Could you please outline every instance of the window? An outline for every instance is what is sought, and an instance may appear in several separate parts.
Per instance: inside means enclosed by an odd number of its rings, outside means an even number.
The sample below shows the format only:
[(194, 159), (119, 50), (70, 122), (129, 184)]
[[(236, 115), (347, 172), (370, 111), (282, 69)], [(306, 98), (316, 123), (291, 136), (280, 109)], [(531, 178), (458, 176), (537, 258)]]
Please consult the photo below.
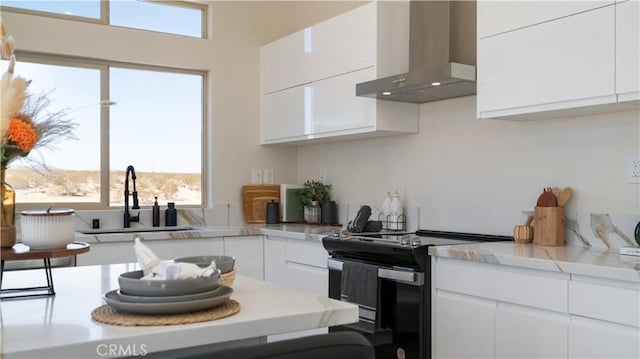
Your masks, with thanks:
[(93, 19), (101, 19), (101, 6), (99, 0), (53, 1), (36, 1), (14, 0), (2, 0), (2, 6), (11, 7), (42, 12), (46, 12), (56, 14), (70, 16), (85, 17)]
[[(171, 201), (186, 204), (201, 204), (201, 189), (203, 100), (202, 95), (203, 75), (196, 75), (112, 67), (109, 72), (110, 98), (118, 103), (110, 109), (110, 165), (113, 170), (117, 169), (115, 183), (124, 181), (124, 171), (128, 165), (133, 165), (136, 170), (138, 191), (140, 203), (152, 204), (156, 195), (161, 202)], [(110, 203), (122, 205), (124, 201), (123, 192), (123, 185), (111, 186)]]
[[(78, 125), (74, 132), (77, 138), (32, 153), (26, 158), (13, 162), (5, 175), (16, 191), (19, 209), (32, 207), (45, 208), (53, 204), (80, 209), (99, 209), (123, 205), (125, 169), (129, 165), (136, 167), (137, 187), (141, 206), (150, 206), (157, 195), (159, 203), (172, 201), (179, 204), (200, 206), (204, 205), (205, 161), (205, 119), (206, 71), (188, 69), (188, 60), (176, 65), (172, 62), (159, 66), (142, 64), (140, 59), (120, 56), (115, 60), (101, 60), (100, 56), (79, 44), (71, 57), (40, 53), (40, 49), (20, 48), (23, 52), (17, 53), (16, 74), (34, 80), (29, 88), (31, 93), (47, 93), (51, 103), (48, 111), (65, 109)], [(137, 33), (158, 43), (166, 41), (166, 48), (194, 43), (193, 37), (206, 38), (207, 5), (178, 1), (89, 0), (23, 1), (0, 0), (1, 11), (26, 13), (35, 22), (41, 22), (43, 16), (65, 19), (48, 23), (80, 28), (78, 21), (113, 25), (181, 35), (168, 36), (151, 33)], [(116, 29), (101, 26), (97, 31), (118, 32), (138, 30)], [(106, 101), (113, 101), (116, 105), (102, 106)], [(37, 163), (44, 163), (47, 167), (38, 167)]]
[(154, 31), (200, 38), (206, 38), (206, 6), (189, 2), (171, 1), (111, 0), (107, 1), (91, 0), (38, 1), (12, 0), (1, 0), (0, 5), (4, 7), (9, 7), (16, 11), (23, 11), (51, 16), (82, 20), (137, 29)]
[(175, 3), (171, 4), (137, 1), (110, 1), (110, 25), (121, 26), (195, 37), (203, 38), (203, 9), (183, 6), (175, 6)]
[[(78, 63), (66, 58), (44, 58), (19, 54), (15, 74), (36, 80), (29, 87), (31, 93), (47, 92), (51, 100), (50, 111), (68, 109), (69, 116), (79, 125), (74, 132), (78, 140), (68, 140), (57, 145), (55, 150), (44, 149), (14, 162), (5, 175), (16, 191), (18, 204), (33, 203), (66, 203), (75, 208), (91, 208), (123, 205), (124, 178), (126, 167), (131, 164), (136, 168), (137, 186), (141, 206), (151, 205), (156, 195), (159, 202), (174, 202), (185, 205), (203, 205), (203, 175), (204, 73), (200, 72), (107, 63), (86, 61)], [(46, 164), (46, 168), (33, 171), (33, 159)], [(116, 103), (107, 109), (101, 105), (107, 99)]]
[[(100, 161), (100, 80), (100, 69), (45, 63), (20, 62), (16, 64), (16, 74), (28, 79), (38, 79), (30, 84), (29, 89), (30, 94), (47, 94), (50, 101), (47, 112), (66, 110), (77, 126), (73, 133), (78, 139), (55, 143), (55, 149), (50, 146), (39, 150), (33, 150), (28, 157), (18, 160), (11, 165), (11, 170), (7, 171), (7, 181), (17, 190), (19, 203), (30, 203), (100, 202), (100, 183), (99, 179)], [(47, 168), (42, 168), (40, 164), (45, 164)]]

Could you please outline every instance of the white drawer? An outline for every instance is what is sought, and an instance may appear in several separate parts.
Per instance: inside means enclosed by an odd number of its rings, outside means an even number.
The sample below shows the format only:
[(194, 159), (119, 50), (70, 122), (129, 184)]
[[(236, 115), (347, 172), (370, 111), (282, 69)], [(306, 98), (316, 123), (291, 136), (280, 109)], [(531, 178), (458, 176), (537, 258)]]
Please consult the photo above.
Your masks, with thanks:
[(623, 324), (640, 327), (640, 284), (596, 279), (592, 280), (579, 277), (570, 281), (569, 286), (569, 312), (573, 314)]
[(290, 262), (297, 263), (322, 268), (327, 268), (327, 264), (328, 254), (320, 242), (314, 241), (306, 241), (291, 239), (289, 239), (285, 246), (285, 261)]
[(528, 306), (551, 310), (563, 313), (567, 313), (568, 274), (547, 272), (514, 267), (436, 257), (437, 261), (434, 276), (435, 287), (439, 289)]

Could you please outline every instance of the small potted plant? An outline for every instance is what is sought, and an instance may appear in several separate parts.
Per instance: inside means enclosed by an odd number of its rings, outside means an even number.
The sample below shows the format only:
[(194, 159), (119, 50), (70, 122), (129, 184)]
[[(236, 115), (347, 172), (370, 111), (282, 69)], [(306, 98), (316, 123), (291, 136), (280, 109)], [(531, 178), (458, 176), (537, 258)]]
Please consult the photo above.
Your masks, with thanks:
[(325, 201), (330, 199), (330, 195), (331, 185), (322, 183), (323, 182), (312, 180), (307, 180), (304, 184), (304, 188), (299, 192), (299, 196), (304, 207), (304, 218), (307, 223), (319, 223), (321, 220), (320, 204)]

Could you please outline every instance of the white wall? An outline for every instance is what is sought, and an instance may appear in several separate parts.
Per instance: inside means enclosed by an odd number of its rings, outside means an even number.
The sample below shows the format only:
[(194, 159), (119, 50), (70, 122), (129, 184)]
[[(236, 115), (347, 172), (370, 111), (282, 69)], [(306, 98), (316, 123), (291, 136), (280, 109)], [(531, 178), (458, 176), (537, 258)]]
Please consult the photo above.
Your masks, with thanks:
[(638, 111), (529, 122), (515, 122), (500, 120), (478, 120), (475, 116), (475, 95), (461, 98), (423, 104), (420, 108), (420, 130), (419, 134), (305, 146), (298, 149), (298, 181), (319, 177), (319, 168), (326, 168), (328, 181), (333, 185), (333, 197), (343, 204), (375, 204), (380, 207), (386, 192), (398, 188), (408, 207), (421, 207), (420, 228), (510, 235), (514, 225), (525, 220), (520, 210), (531, 209), (545, 186), (572, 187), (575, 192), (566, 209), (566, 215), (575, 218), (576, 211), (640, 214), (640, 185), (626, 183), (626, 156), (640, 154), (640, 115)]

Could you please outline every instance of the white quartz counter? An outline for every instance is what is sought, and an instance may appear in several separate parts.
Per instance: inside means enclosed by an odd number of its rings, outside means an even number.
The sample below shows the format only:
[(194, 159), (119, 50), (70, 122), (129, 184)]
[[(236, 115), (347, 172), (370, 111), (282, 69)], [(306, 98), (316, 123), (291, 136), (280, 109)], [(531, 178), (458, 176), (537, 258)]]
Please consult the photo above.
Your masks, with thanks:
[[(158, 231), (152, 227), (150, 232), (141, 230), (134, 232), (130, 231), (118, 233), (114, 230), (115, 233), (90, 233), (92, 230), (85, 230), (86, 234), (78, 231), (75, 237), (76, 241), (91, 243), (101, 243), (131, 241), (137, 236), (140, 236), (146, 240), (167, 239), (186, 239), (240, 236), (263, 235), (281, 236), (284, 235), (290, 238), (321, 241), (323, 237), (343, 228), (335, 226), (324, 226), (297, 224), (270, 224), (265, 225), (225, 226), (186, 226), (182, 228), (171, 228), (171, 231)], [(109, 230), (102, 231), (109, 232)]]
[[(213, 343), (219, 343), (267, 336), (273, 334), (318, 328), (356, 322), (358, 318), (357, 306), (325, 297), (301, 292), (238, 275), (233, 286), (234, 291), (231, 297), (240, 303), (241, 311), (235, 315), (214, 321), (184, 325), (128, 327), (103, 324), (93, 321), (90, 314), (93, 309), (103, 304), (102, 294), (118, 287), (117, 276), (123, 272), (139, 269), (135, 264), (110, 265), (62, 268), (52, 270), (57, 295), (50, 297), (29, 299), (5, 300), (0, 302), (2, 336), (1, 349), (2, 358), (80, 358), (103, 357), (105, 345), (124, 345), (133, 350), (152, 352)], [(42, 285), (44, 280), (44, 270), (10, 271), (4, 274), (3, 288), (23, 287), (33, 285)]]
[(429, 254), (433, 256), (446, 257), (478, 262), (512, 266), (589, 276), (636, 282), (640, 282), (640, 257), (621, 255), (617, 252), (611, 252), (600, 249), (596, 249), (573, 246), (554, 247), (529, 244), (522, 244), (511, 242), (494, 242), (489, 243), (448, 246), (435, 246), (429, 248)]
[(297, 224), (274, 224), (270, 225), (264, 225), (260, 227), (260, 232), (265, 235), (270, 236), (286, 236), (287, 238), (291, 238), (305, 240), (310, 240), (321, 241), (322, 238), (342, 229), (342, 227), (336, 226), (324, 226)]
[(118, 233), (115, 229), (112, 233), (108, 230), (102, 230), (106, 233), (90, 233), (90, 230), (76, 232), (75, 239), (77, 241), (91, 243), (101, 243), (114, 242), (131, 241), (138, 235), (146, 240), (167, 239), (184, 239), (205, 238), (260, 235), (262, 234), (258, 226), (189, 226), (185, 227), (171, 228), (171, 231), (163, 231), (152, 228), (148, 231), (143, 230), (131, 231), (125, 231)]

